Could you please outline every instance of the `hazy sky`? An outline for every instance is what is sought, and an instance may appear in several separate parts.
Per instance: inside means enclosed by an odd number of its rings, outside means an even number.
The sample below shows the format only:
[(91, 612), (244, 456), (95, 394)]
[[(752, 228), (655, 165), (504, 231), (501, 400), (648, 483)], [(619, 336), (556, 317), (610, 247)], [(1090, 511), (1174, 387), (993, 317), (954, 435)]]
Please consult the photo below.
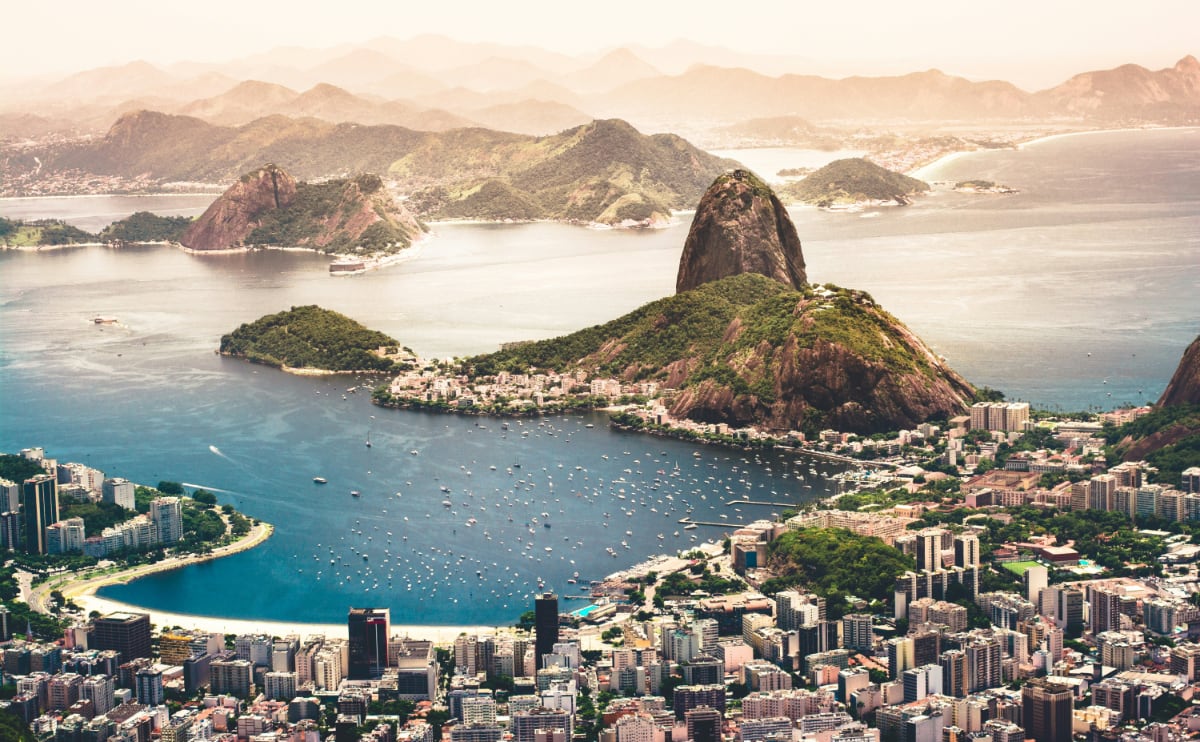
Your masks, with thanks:
[(1002, 77), (1028, 88), (1056, 84), (1068, 73), (1134, 62), (1153, 68), (1169, 66), (1185, 54), (1200, 54), (1200, 0), (1010, 0), (984, 3), (971, 0), (859, 0), (852, 2), (797, 0), (689, 0), (615, 0), (583, 2), (564, 0), (385, 0), (58, 0), (11, 0), (4, 11), (4, 76), (15, 77), (55, 74), (143, 59), (159, 64), (181, 61), (221, 61), (286, 45), (324, 47), (382, 36), (406, 38), (423, 33), (439, 33), (463, 40), (535, 45), (572, 54), (630, 43), (659, 46), (678, 38), (752, 52), (795, 54), (850, 71), (895, 74), (933, 67), (968, 76)]

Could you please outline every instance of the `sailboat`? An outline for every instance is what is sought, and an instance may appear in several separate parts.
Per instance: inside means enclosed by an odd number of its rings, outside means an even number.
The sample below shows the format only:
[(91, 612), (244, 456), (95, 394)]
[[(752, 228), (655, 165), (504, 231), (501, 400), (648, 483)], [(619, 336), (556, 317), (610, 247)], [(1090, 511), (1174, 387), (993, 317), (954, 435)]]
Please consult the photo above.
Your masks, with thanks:
[(370, 440), (370, 432), (368, 431), (366, 438), (365, 444), (367, 448), (371, 448), (372, 444)]

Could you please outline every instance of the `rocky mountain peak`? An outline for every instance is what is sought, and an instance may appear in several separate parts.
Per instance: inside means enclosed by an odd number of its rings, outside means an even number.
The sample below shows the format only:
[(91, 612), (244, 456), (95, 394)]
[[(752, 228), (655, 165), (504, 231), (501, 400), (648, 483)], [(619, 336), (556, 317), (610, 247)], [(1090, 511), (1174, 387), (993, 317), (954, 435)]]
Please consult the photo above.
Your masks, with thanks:
[(1162, 396), (1158, 401), (1159, 406), (1173, 405), (1200, 404), (1200, 335), (1188, 347)]
[(750, 171), (739, 169), (721, 175), (713, 182), (699, 202), (681, 257), (677, 279), (677, 292), (684, 292), (704, 283), (743, 273), (759, 273), (797, 290), (808, 283), (801, 244), (789, 215), (777, 196), (768, 185)]

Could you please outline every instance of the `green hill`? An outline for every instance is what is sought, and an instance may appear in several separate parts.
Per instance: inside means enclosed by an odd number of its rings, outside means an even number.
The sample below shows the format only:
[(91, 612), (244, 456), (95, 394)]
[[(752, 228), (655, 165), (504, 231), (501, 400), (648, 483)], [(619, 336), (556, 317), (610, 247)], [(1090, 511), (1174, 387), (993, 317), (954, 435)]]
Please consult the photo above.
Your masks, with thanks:
[(861, 158), (848, 158), (835, 161), (815, 171), (797, 183), (784, 186), (780, 189), (785, 195), (800, 201), (820, 206), (854, 203), (873, 200), (885, 201), (894, 200), (901, 204), (908, 203), (908, 196), (930, 190), (928, 183), (886, 169)]
[(387, 371), (392, 369), (395, 357), (401, 350), (396, 340), (382, 333), (371, 330), (342, 314), (313, 305), (306, 305), (263, 317), (251, 323), (245, 324), (221, 338), (220, 353), (279, 368), (283, 367), (337, 371)]
[(1105, 452), (1110, 461), (1122, 460), (1126, 461), (1143, 460), (1158, 470), (1149, 475), (1149, 480), (1178, 487), (1182, 470), (1200, 465), (1200, 403), (1184, 404), (1159, 406), (1149, 413), (1121, 426), (1106, 428), (1104, 435), (1109, 448)]
[(559, 338), (536, 342), (465, 360), (466, 371), (484, 375), (532, 368), (562, 372), (576, 369), (630, 381), (652, 381), (678, 391), (670, 401), (671, 413), (679, 417), (738, 425), (757, 424), (776, 430), (800, 429), (814, 431), (824, 427), (861, 432), (892, 430), (960, 412), (973, 388), (945, 366), (920, 340), (864, 293), (836, 287), (807, 286), (797, 291), (759, 274), (748, 273), (705, 283), (694, 289), (652, 302), (618, 319)]
[(45, 219), (27, 221), (0, 218), (0, 244), (12, 247), (43, 246), (61, 246), (96, 242), (97, 236), (73, 226), (61, 220)]
[(162, 216), (143, 211), (135, 213), (124, 219), (114, 222), (100, 232), (99, 236), (101, 241), (110, 243), (123, 242), (178, 242), (183, 233), (192, 222), (191, 218), (179, 216)]

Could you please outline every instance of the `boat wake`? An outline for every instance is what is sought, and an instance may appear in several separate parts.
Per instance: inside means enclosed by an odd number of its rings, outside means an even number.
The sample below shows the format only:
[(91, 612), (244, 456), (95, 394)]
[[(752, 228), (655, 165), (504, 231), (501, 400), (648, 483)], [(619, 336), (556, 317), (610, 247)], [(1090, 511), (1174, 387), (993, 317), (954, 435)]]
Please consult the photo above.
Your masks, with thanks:
[(237, 494), (232, 491), (225, 489), (193, 483), (181, 482), (183, 486), (195, 489), (201, 489), (209, 491), (230, 494)]

